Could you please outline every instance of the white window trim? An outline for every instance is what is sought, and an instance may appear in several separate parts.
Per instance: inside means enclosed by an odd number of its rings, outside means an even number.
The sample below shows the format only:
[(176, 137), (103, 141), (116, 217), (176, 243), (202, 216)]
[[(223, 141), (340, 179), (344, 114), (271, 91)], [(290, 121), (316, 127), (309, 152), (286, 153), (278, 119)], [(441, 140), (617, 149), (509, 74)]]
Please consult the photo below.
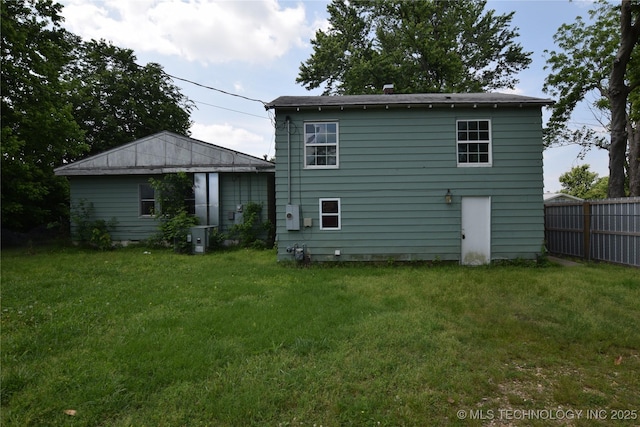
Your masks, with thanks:
[[(303, 143), (304, 147), (303, 152), (303, 164), (304, 169), (339, 169), (339, 161), (340, 157), (339, 153), (340, 139), (340, 135), (339, 124), (338, 120), (314, 120), (312, 121), (307, 121), (303, 122)], [(306, 124), (327, 124), (331, 123), (336, 125), (336, 141), (335, 145), (336, 149), (336, 165), (307, 165), (307, 148), (308, 146), (306, 142)], [(333, 144), (316, 144), (312, 146), (328, 146)]]
[[(336, 231), (341, 230), (341, 216), (342, 212), (341, 207), (341, 198), (320, 198), (319, 201), (319, 224), (320, 230)], [(330, 201), (337, 202), (338, 206), (338, 210), (337, 214), (324, 214), (322, 210), (322, 204), (326, 201)], [(338, 220), (338, 227), (323, 227), (323, 216), (337, 216)]]
[[(472, 168), (477, 167), (483, 168), (484, 167), (492, 167), (493, 163), (492, 154), (493, 150), (492, 123), (491, 119), (485, 118), (469, 118), (467, 119), (460, 119), (456, 120), (455, 129), (455, 139), (456, 143), (455, 147), (455, 151), (457, 167), (468, 167)], [(488, 162), (484, 163), (460, 163), (459, 160), (458, 143), (466, 143), (469, 141), (458, 141), (458, 122), (468, 122), (470, 121), (487, 121), (489, 125), (489, 141), (476, 141), (482, 143), (489, 143), (488, 152)]]

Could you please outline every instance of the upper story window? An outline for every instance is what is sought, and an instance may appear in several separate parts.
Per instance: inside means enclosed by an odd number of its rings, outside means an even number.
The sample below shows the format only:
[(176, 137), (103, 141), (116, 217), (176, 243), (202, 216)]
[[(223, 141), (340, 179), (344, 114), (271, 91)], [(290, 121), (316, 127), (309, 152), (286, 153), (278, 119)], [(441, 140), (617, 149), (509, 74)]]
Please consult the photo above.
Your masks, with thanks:
[(311, 123), (307, 122), (304, 126), (305, 156), (305, 168), (338, 168), (338, 122), (319, 122)]
[(150, 184), (139, 184), (139, 194), (140, 206), (139, 210), (141, 216), (149, 217), (154, 215), (155, 209), (155, 192), (153, 188)]
[(491, 166), (492, 162), (491, 147), (491, 127), (490, 120), (457, 120), (457, 160), (458, 166)]

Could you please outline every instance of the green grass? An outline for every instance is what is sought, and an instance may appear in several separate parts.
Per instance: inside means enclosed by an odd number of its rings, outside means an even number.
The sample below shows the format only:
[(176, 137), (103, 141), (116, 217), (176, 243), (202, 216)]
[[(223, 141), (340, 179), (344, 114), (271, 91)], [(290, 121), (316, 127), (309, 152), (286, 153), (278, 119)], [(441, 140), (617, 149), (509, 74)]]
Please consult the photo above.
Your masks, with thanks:
[[(197, 256), (178, 255), (165, 251), (130, 248), (109, 252), (92, 252), (70, 247), (30, 252), (12, 250), (2, 252), (1, 359), (1, 425), (120, 426), (314, 426), (482, 425), (492, 410), (494, 421), (519, 423), (500, 419), (500, 410), (580, 410), (634, 410), (637, 417), (614, 425), (640, 424), (640, 276), (639, 270), (602, 264), (572, 268), (511, 266), (468, 268), (456, 266), (353, 266), (300, 268), (276, 263), (273, 251), (230, 251)], [(571, 425), (609, 425), (610, 419), (595, 422), (584, 414)], [(458, 411), (484, 416), (485, 420), (459, 419)], [(549, 425), (549, 420), (527, 421), (521, 425)], [(73, 416), (63, 413), (70, 408), (78, 412)]]

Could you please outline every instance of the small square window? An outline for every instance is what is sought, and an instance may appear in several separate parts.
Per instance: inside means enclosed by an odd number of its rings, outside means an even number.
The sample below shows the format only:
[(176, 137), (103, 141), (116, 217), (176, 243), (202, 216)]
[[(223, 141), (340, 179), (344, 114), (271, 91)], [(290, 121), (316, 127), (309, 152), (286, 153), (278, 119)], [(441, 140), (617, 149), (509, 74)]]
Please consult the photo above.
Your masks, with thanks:
[(341, 227), (341, 210), (340, 199), (320, 199), (320, 230), (339, 230)]

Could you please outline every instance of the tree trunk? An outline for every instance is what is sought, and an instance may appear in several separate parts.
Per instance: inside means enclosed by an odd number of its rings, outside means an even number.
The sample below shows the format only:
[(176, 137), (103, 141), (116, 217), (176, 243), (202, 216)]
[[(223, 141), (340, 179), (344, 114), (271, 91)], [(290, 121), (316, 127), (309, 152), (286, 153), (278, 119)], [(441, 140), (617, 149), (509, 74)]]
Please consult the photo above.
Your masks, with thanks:
[(628, 142), (629, 146), (628, 155), (628, 167), (629, 183), (630, 197), (640, 197), (640, 132), (637, 126), (634, 128), (631, 122), (628, 123)]
[[(612, 117), (611, 118), (611, 142), (609, 148), (609, 179), (607, 197), (612, 198), (616, 198), (625, 197), (625, 167), (627, 140), (626, 123), (626, 102), (622, 102), (623, 114), (616, 113), (616, 109), (620, 108), (614, 100), (614, 98), (621, 98), (624, 96), (620, 92), (617, 96), (611, 97), (612, 90), (610, 88), (610, 97)], [(626, 93), (624, 97), (626, 100)]]
[(620, 44), (616, 57), (612, 65), (607, 96), (610, 102), (611, 114), (611, 143), (609, 149), (609, 177), (608, 198), (625, 197), (625, 161), (628, 136), (626, 128), (627, 122), (626, 108), (629, 88), (625, 83), (625, 74), (632, 51), (638, 40), (639, 33), (638, 28), (639, 23), (637, 20), (632, 26), (632, 7), (631, 0), (621, 0), (620, 32)]

